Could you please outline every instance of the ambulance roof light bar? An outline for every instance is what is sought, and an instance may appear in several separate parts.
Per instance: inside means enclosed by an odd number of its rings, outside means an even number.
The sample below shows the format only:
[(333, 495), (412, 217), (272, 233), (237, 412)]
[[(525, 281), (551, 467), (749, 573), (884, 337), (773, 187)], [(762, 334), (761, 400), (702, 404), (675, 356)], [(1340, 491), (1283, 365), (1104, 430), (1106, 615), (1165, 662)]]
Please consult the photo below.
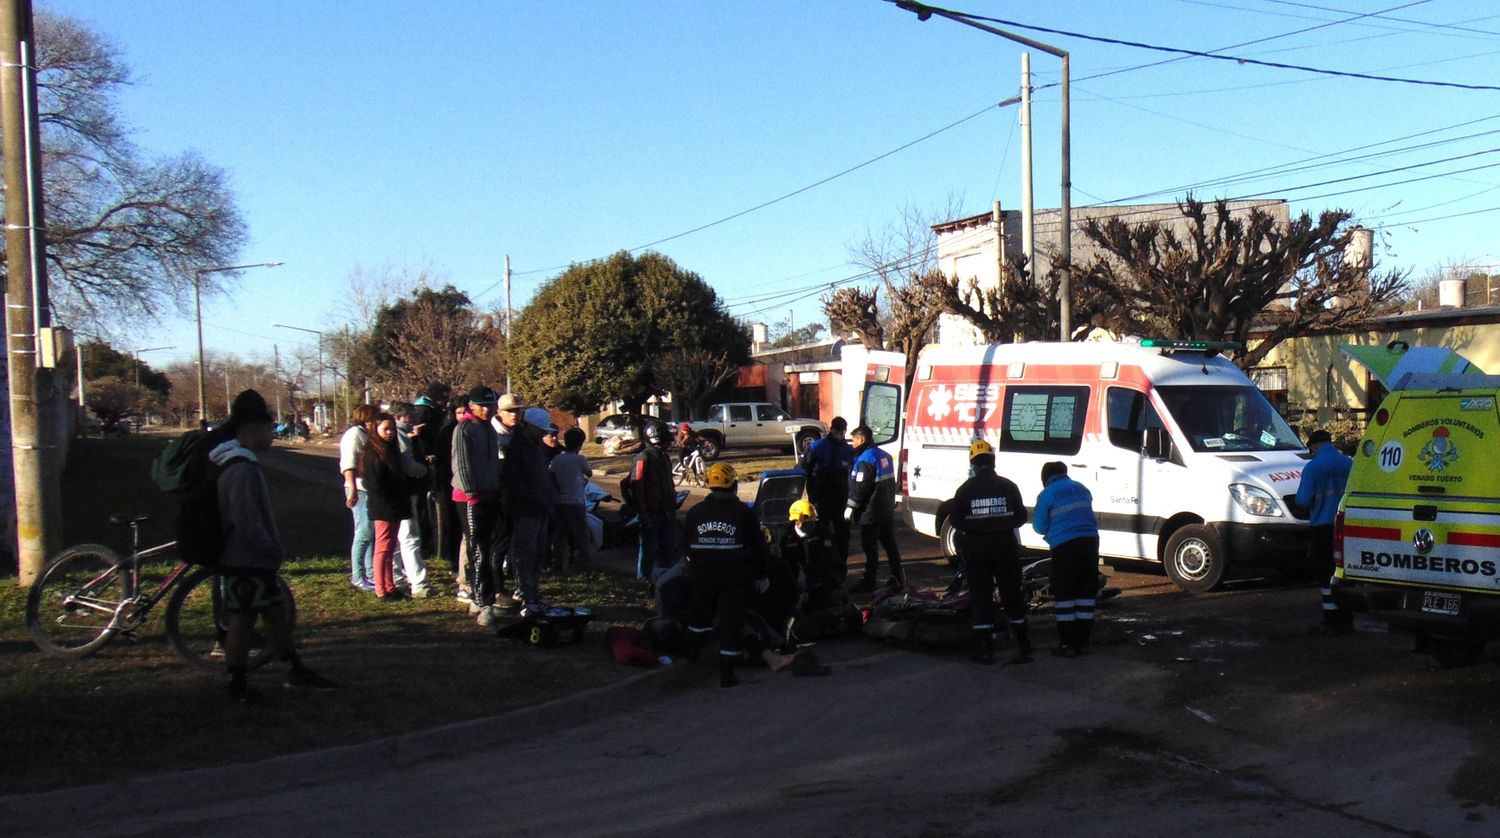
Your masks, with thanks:
[(1156, 338), (1148, 338), (1140, 340), (1140, 346), (1144, 348), (1156, 348), (1167, 354), (1174, 352), (1187, 352), (1204, 353), (1210, 357), (1224, 352), (1235, 351), (1242, 351), (1245, 347), (1243, 343), (1231, 341), (1212, 341)]

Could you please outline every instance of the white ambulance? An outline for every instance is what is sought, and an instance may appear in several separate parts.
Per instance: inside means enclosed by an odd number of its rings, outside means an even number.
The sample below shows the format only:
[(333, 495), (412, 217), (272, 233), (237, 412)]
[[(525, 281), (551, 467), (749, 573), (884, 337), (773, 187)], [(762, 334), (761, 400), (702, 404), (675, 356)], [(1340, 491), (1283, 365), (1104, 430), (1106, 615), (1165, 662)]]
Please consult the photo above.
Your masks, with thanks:
[[(862, 417), (875, 431), (877, 444), (899, 453), (900, 492), (907, 521), (918, 531), (941, 539), (950, 556), (954, 549), (946, 504), (969, 474), (969, 442), (981, 437), (995, 446), (998, 472), (1015, 482), (1031, 504), (1041, 491), (1041, 465), (1057, 459), (1093, 493), (1103, 557), (1162, 562), (1173, 583), (1186, 592), (1202, 592), (1218, 586), (1232, 563), (1293, 567), (1306, 565), (1307, 525), (1291, 508), (1308, 453), (1299, 438), (1245, 374), (1220, 354), (1227, 345), (1193, 341), (1128, 340), (1123, 342), (1032, 343), (965, 347), (929, 346), (919, 356), (902, 421), (899, 385), (867, 383)], [(1023, 547), (1043, 550), (1045, 542), (1028, 526), (1021, 529)]]

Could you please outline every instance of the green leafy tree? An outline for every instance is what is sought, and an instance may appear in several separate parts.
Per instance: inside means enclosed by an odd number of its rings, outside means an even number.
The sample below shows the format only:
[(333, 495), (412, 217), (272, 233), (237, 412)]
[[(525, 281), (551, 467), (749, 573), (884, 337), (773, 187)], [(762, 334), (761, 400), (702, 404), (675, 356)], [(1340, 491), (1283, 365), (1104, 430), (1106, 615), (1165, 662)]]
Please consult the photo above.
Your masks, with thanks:
[(98, 419), (103, 429), (108, 430), (115, 428), (122, 418), (139, 412), (142, 406), (141, 390), (135, 387), (131, 381), (114, 376), (106, 376), (88, 383), (86, 391), (86, 405)]
[(511, 347), (513, 380), (524, 397), (579, 414), (593, 413), (611, 400), (624, 400), (627, 412), (637, 413), (647, 398), (670, 391), (694, 410), (741, 365), (749, 362), (749, 336), (727, 312), (714, 290), (698, 274), (681, 269), (670, 259), (654, 251), (635, 256), (623, 251), (601, 260), (575, 265), (543, 286), (514, 322)]
[(819, 340), (823, 332), (827, 331), (827, 327), (821, 323), (813, 323), (798, 327), (794, 327), (790, 316), (770, 326), (768, 330), (769, 340), (767, 346), (771, 348), (785, 348), (815, 342)]
[(153, 369), (145, 361), (138, 361), (133, 354), (119, 351), (104, 342), (95, 340), (82, 342), (78, 348), (82, 353), (85, 382), (111, 377), (134, 385), (138, 375), (140, 387), (160, 399), (166, 399), (173, 389), (172, 381), (166, 373)]

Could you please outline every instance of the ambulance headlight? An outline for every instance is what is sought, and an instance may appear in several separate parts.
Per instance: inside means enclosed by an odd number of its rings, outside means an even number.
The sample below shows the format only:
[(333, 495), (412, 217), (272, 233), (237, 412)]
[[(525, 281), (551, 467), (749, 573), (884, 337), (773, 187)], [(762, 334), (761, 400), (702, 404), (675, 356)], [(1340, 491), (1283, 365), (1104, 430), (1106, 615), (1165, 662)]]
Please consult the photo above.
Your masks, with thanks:
[(1248, 513), (1252, 515), (1266, 517), (1282, 517), (1283, 514), (1276, 499), (1268, 492), (1258, 487), (1247, 484), (1231, 484), (1228, 488), (1234, 500)]

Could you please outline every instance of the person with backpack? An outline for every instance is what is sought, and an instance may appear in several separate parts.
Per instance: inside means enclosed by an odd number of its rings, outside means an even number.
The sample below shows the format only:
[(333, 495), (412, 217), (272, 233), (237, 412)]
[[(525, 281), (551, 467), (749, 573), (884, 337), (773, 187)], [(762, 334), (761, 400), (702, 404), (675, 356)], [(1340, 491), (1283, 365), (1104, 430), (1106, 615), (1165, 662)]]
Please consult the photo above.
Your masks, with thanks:
[[(376, 597), (387, 602), (404, 598), (393, 577), (394, 557), (398, 550), (401, 524), (411, 522), (413, 511), (410, 481), (426, 475), (426, 468), (404, 455), (400, 447), (396, 420), (392, 414), (382, 412), (375, 415), (371, 424), (374, 429), (361, 455), (361, 469), (367, 497), (368, 514), (373, 523), (374, 535), (374, 580)], [(425, 591), (425, 573), (421, 588)]]
[(993, 664), (993, 638), (996, 633), (993, 598), (997, 583), (1011, 635), (1015, 638), (1017, 654), (1012, 663), (1030, 663), (1031, 646), (1026, 619), (1027, 604), (1022, 599), (1019, 553), (1020, 545), (1015, 531), (1028, 520), (1022, 494), (1014, 483), (996, 472), (996, 460), (992, 446), (982, 438), (970, 444), (969, 457), (973, 475), (961, 485), (950, 502), (949, 524), (960, 534), (959, 549), (970, 591), (970, 612), (976, 643), (971, 659), (980, 664)]
[(358, 471), (359, 457), (369, 437), (369, 424), (376, 412), (373, 406), (364, 403), (355, 409), (350, 426), (340, 439), (339, 467), (344, 479), (345, 506), (352, 511), (354, 526), (350, 557), (352, 586), (363, 591), (372, 591), (376, 588), (371, 577), (374, 535), (368, 512), (363, 480)]
[(264, 695), (248, 685), (247, 667), (250, 645), (257, 618), (264, 622), (266, 636), (289, 666), (283, 686), (331, 692), (337, 684), (306, 667), (293, 646), (291, 627), (277, 577), (284, 558), (267, 484), (257, 458), (272, 446), (274, 420), (259, 393), (248, 389), (235, 398), (223, 432), (231, 436), (208, 451), (207, 479), (211, 479), (224, 541), (217, 563), (227, 627), (224, 645), (230, 700), (249, 705), (269, 704)]

